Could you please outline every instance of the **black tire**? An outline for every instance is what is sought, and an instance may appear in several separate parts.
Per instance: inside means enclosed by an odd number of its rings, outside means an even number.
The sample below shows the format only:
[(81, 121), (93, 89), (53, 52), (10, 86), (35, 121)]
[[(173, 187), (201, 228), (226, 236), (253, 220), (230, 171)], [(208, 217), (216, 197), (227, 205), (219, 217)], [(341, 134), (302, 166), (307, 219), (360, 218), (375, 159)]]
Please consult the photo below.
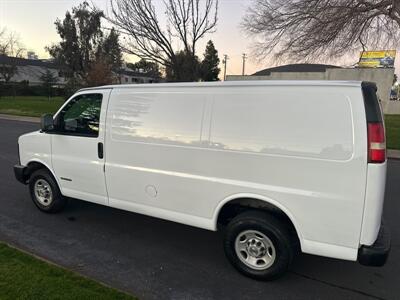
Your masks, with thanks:
[[(295, 250), (293, 238), (287, 225), (269, 213), (261, 211), (248, 211), (240, 214), (230, 221), (225, 231), (224, 238), (224, 248), (226, 256), (234, 267), (243, 274), (254, 279), (267, 281), (276, 279), (283, 275), (288, 269), (292, 261), (296, 251)], [(250, 253), (254, 249), (250, 249), (253, 239), (244, 239), (243, 244), (247, 250), (238, 252), (243, 254), (238, 254), (235, 248), (236, 239), (241, 239), (247, 236), (246, 232), (251, 234), (252, 231), (262, 233), (272, 243), (273, 247), (267, 247), (271, 255), (266, 258), (270, 259), (270, 264), (260, 265), (266, 269), (255, 269), (243, 262), (239, 256), (241, 255), (243, 260), (247, 260), (246, 254), (254, 261), (254, 257)], [(261, 241), (267, 241), (261, 235)], [(261, 244), (262, 251), (264, 244)], [(255, 239), (259, 237), (257, 233)], [(261, 260), (262, 264), (265, 261)]]
[[(42, 211), (48, 213), (55, 213), (60, 211), (66, 206), (67, 200), (61, 193), (59, 188), (55, 180), (50, 172), (45, 169), (40, 169), (33, 172), (30, 177), (29, 182), (30, 195), (35, 205)], [(48, 187), (51, 191), (52, 196), (50, 201), (46, 205), (40, 201), (35, 192), (35, 184), (39, 182), (40, 183), (48, 183)]]

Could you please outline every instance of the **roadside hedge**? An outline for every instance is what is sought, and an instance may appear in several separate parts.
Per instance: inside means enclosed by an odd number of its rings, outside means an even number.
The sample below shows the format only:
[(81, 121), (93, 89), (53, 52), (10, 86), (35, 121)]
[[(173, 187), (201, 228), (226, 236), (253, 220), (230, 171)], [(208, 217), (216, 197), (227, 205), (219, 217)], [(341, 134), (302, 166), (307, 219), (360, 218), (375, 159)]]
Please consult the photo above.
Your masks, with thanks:
[(50, 88), (50, 89), (44, 86), (38, 85), (29, 85), (28, 82), (8, 83), (0, 82), (0, 97), (9, 96), (45, 96), (56, 97), (58, 96), (63, 97), (67, 97), (66, 92), (63, 87), (55, 86)]

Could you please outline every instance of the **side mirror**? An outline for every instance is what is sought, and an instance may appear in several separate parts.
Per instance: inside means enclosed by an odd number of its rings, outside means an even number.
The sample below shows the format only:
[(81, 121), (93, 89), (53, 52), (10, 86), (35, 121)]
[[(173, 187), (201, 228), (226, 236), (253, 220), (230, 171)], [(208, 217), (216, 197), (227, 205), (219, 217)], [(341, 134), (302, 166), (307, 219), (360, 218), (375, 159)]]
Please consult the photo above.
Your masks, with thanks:
[(52, 114), (46, 114), (41, 117), (41, 129), (43, 132), (47, 132), (52, 130), (54, 129), (54, 125), (53, 116)]

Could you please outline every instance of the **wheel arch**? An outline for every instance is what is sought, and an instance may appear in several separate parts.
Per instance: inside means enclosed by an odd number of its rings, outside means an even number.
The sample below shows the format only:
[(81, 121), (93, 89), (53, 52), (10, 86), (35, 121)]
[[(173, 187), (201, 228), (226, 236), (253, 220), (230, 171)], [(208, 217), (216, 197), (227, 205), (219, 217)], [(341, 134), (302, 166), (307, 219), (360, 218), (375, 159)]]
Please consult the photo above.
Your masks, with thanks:
[(27, 168), (27, 170), (25, 174), (28, 178), (29, 179), (33, 172), (40, 169), (46, 169), (53, 177), (61, 191), (61, 187), (60, 183), (55, 175), (53, 171), (49, 166), (48, 164), (40, 160), (36, 159), (33, 159), (29, 161), (26, 166)]
[[(275, 214), (280, 214), (292, 227), (299, 241), (301, 248), (303, 243), (303, 239), (299, 225), (292, 213), (286, 207), (282, 205), (278, 202), (274, 200), (264, 196), (256, 194), (244, 193), (230, 195), (220, 202), (215, 210), (213, 220), (213, 224), (214, 230), (217, 230), (220, 223), (221, 219), (226, 216), (222, 215), (228, 211), (230, 207), (241, 207), (245, 209), (259, 209), (274, 213)], [(241, 211), (233, 214), (232, 216), (237, 215)]]

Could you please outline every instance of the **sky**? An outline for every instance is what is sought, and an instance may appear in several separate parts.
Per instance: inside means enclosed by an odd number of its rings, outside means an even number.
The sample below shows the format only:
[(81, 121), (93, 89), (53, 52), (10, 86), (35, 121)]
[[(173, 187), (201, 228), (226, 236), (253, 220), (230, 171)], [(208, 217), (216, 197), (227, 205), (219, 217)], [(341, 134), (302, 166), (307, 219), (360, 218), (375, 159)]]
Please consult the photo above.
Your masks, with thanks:
[[(22, 43), (27, 50), (35, 51), (39, 58), (48, 58), (49, 56), (44, 47), (58, 42), (59, 38), (56, 31), (54, 23), (57, 18), (63, 19), (66, 11), (82, 2), (82, 0), (0, 0), (0, 28), (6, 28), (8, 31), (17, 33)], [(251, 55), (251, 48), (252, 42), (251, 38), (247, 37), (240, 27), (241, 20), (245, 13), (247, 8), (251, 5), (252, 0), (219, 0), (219, 7), (217, 31), (205, 37), (200, 43), (197, 52), (202, 55), (206, 42), (210, 39), (212, 39), (218, 51), (221, 61), (224, 54), (227, 54), (229, 58), (227, 65), (227, 74), (238, 75), (242, 73), (242, 54), (246, 53), (248, 57), (246, 64), (245, 74), (250, 74), (268, 67), (276, 66), (276, 63), (271, 59), (260, 62), (256, 58)], [(351, 55), (335, 61), (327, 59), (321, 63), (331, 63), (344, 66), (357, 62), (357, 55)], [(106, 11), (109, 6), (109, 0), (91, 0), (95, 5)], [(164, 16), (163, 11), (163, 0), (153, 0), (161, 20)], [(398, 49), (398, 54), (396, 60), (396, 69), (400, 71), (400, 49)], [(125, 56), (126, 60), (133, 62), (139, 59), (133, 56)]]

